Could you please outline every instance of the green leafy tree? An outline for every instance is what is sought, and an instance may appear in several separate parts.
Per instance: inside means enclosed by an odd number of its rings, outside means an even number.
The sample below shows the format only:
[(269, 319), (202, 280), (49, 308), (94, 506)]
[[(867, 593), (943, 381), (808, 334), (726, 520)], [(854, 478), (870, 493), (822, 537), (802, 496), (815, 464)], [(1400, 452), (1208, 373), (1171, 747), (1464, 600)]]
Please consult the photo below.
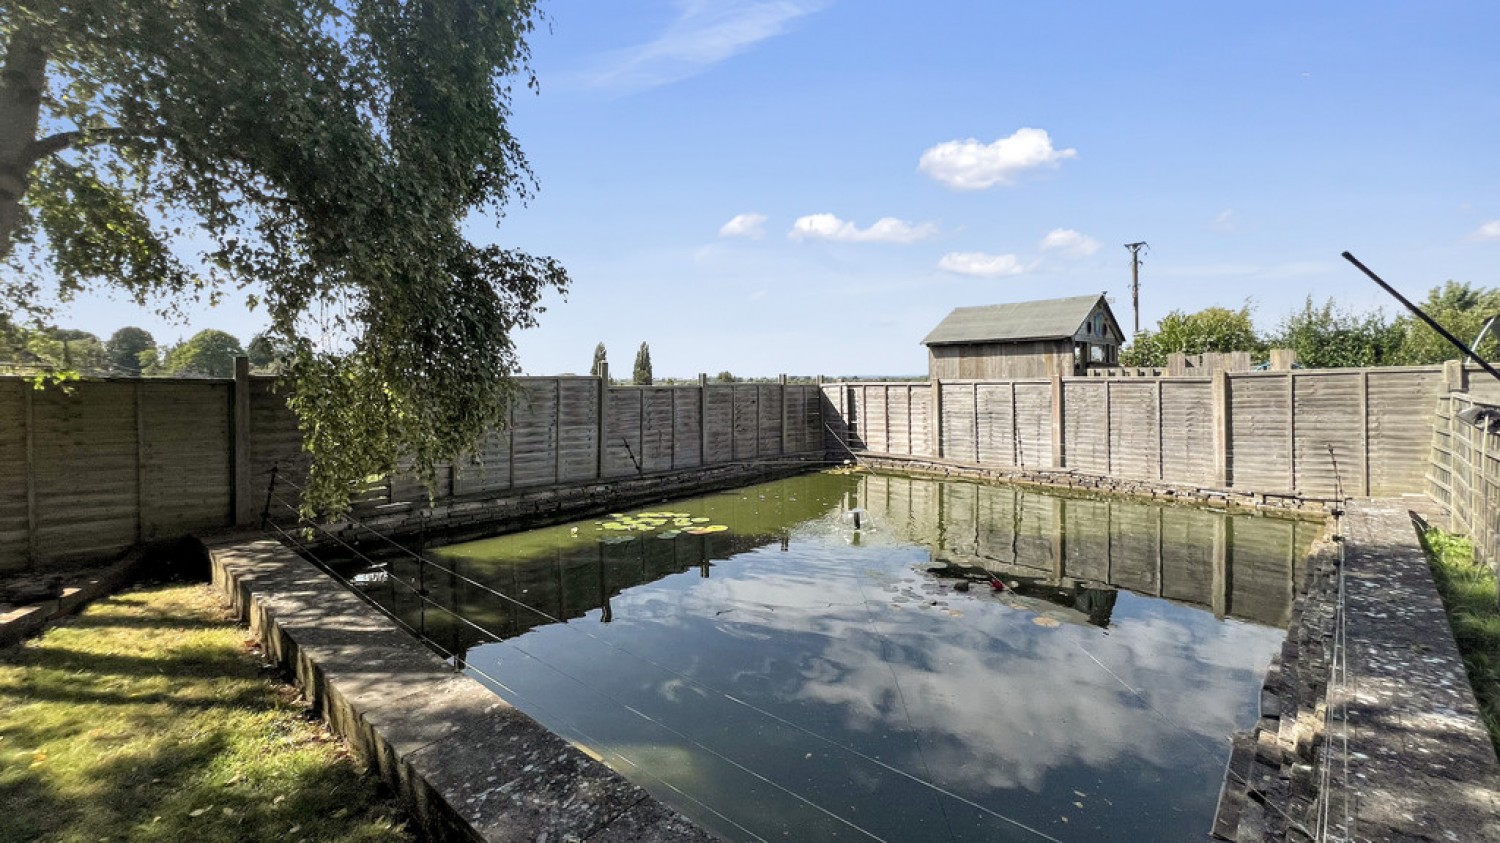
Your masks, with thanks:
[(255, 335), (246, 346), (246, 354), (252, 369), (261, 372), (277, 373), (281, 371), (283, 362), (292, 356), (293, 350), (288, 346), (263, 332)]
[(607, 369), (607, 352), (604, 344), (601, 341), (596, 347), (592, 366), (590, 370), (591, 377), (601, 377)]
[[(567, 274), (554, 260), (467, 240), (462, 225), (475, 213), (496, 212), (533, 189), (532, 171), (507, 125), (514, 79), (535, 86), (526, 43), (536, 20), (535, 0), (439, 0), (341, 3), (324, 0), (11, 0), (0, 7), (0, 257), (14, 271), (0, 274), (0, 311), (42, 315), (50, 298), (66, 299), (93, 284), (111, 284), (172, 310), (201, 292), (212, 302), (229, 285), (259, 283), (272, 337), (291, 348), (292, 408), (299, 414), (312, 464), (303, 501), (310, 512), (339, 513), (357, 482), (409, 458), (431, 481), (436, 464), (471, 451), (485, 430), (502, 425), (517, 363), (511, 333), (534, 324), (543, 293), (567, 287)], [(37, 278), (56, 279), (55, 296), (44, 295)], [(178, 259), (207, 243), (194, 261)]]
[(196, 334), (185, 342), (173, 348), (166, 354), (163, 369), (165, 374), (225, 378), (234, 376), (234, 361), (236, 357), (246, 355), (238, 339), (226, 332), (214, 329), (206, 329)]
[(37, 370), (65, 371), (96, 375), (110, 374), (109, 358), (104, 346), (97, 336), (89, 332), (76, 329), (46, 329), (27, 331), (25, 345), (31, 363)]
[(643, 341), (636, 355), (633, 371), (633, 383), (640, 385), (651, 385), (653, 381), (652, 364), (648, 344)]
[[(1420, 307), (1436, 321), (1465, 344), (1472, 344), (1489, 317), (1500, 316), (1500, 289), (1480, 288), (1450, 280), (1432, 289)], [(1461, 352), (1415, 316), (1405, 314), (1395, 321), (1403, 337), (1397, 362), (1406, 365), (1420, 365), (1437, 363), (1463, 356)], [(1489, 361), (1500, 357), (1500, 344), (1490, 335), (1475, 351)]]
[(1364, 367), (1390, 365), (1398, 359), (1404, 335), (1401, 329), (1378, 312), (1358, 315), (1338, 307), (1331, 298), (1319, 307), (1309, 295), (1301, 309), (1286, 316), (1276, 331), (1267, 340), (1268, 346), (1292, 349), (1300, 366), (1311, 368)]
[(722, 383), (733, 383), (738, 381), (739, 379), (728, 370), (724, 370), (717, 374), (715, 378), (716, 381)]
[(150, 333), (138, 327), (128, 326), (116, 331), (105, 344), (105, 348), (109, 362), (120, 371), (133, 374), (140, 374), (142, 370), (142, 355), (148, 353), (154, 359), (156, 352), (156, 342)]
[(1189, 314), (1174, 310), (1160, 320), (1155, 331), (1143, 331), (1137, 334), (1130, 346), (1122, 350), (1120, 360), (1125, 366), (1166, 366), (1168, 354), (1179, 352), (1187, 354), (1244, 351), (1259, 353), (1263, 347), (1255, 332), (1248, 304), (1235, 311), (1220, 307), (1211, 307)]

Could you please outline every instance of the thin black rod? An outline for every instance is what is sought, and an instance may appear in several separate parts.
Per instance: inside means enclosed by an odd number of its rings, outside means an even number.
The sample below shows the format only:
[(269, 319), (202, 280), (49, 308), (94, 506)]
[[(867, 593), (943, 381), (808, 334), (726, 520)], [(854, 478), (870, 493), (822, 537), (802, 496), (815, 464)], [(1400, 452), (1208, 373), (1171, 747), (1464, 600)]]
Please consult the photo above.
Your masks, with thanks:
[(1498, 381), (1500, 381), (1500, 372), (1483, 359), (1468, 346), (1444, 328), (1427, 314), (1369, 269), (1349, 252), (1345, 251), (1342, 256), (1374, 281), (1435, 331)]

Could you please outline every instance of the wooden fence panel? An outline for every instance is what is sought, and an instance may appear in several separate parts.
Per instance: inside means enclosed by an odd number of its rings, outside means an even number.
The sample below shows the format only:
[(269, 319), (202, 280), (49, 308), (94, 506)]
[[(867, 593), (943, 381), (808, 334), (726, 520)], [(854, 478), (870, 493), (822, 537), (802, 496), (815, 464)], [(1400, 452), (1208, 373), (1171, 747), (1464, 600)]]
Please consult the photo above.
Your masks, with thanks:
[(542, 486), (556, 483), (558, 478), (557, 382), (552, 380), (524, 380), (511, 406), (512, 431), (512, 474), (514, 487)]
[(700, 397), (702, 391), (698, 388), (673, 390), (673, 436), (675, 448), (673, 458), (673, 467), (679, 469), (697, 466), (703, 464), (702, 441), (702, 419)]
[(972, 395), (977, 402), (977, 426), (979, 463), (986, 465), (1008, 468), (1016, 468), (1016, 435), (1014, 409), (1014, 384), (975, 384)]
[(707, 426), (707, 451), (704, 462), (711, 464), (729, 462), (735, 458), (734, 445), (735, 410), (735, 387), (726, 385), (722, 386), (707, 386), (706, 403), (708, 416), (705, 422)]
[(1064, 453), (1067, 467), (1090, 474), (1109, 475), (1110, 457), (1109, 452), (1108, 417), (1109, 380), (1096, 379), (1088, 381), (1064, 381), (1065, 442)]
[(33, 395), (34, 494), (36, 509), (35, 547), (37, 558), (52, 561), (106, 556), (134, 543), (138, 535), (139, 490), (138, 447), (135, 420), (135, 392), (132, 384), (113, 382), (74, 384), (70, 393), (55, 388), (38, 391)]
[(911, 420), (910, 389), (903, 386), (888, 385), (880, 388), (883, 395), (884, 407), (886, 415), (887, 452), (898, 454), (912, 454), (910, 424)]
[(758, 452), (759, 456), (773, 456), (782, 454), (782, 443), (784, 400), (784, 388), (779, 385), (757, 385), (757, 399), (759, 403)]
[[(275, 467), (279, 476), (300, 486), (305, 478), (310, 457), (302, 449), (302, 435), (296, 415), (287, 407), (288, 387), (279, 385), (277, 379), (268, 377), (252, 377), (250, 381), (251, 489), (264, 493), (269, 481), (271, 469)], [(281, 485), (281, 490), (292, 498), (297, 497), (289, 485)]]
[(1433, 437), (1433, 420), (1430, 414), (1439, 397), (1445, 393), (1441, 369), (1370, 370), (1368, 383), (1370, 447), (1369, 458), (1370, 494), (1378, 496), (1402, 494), (1424, 488)]
[(27, 447), (28, 430), (26, 400), (33, 391), (30, 384), (18, 379), (0, 380), (0, 574), (27, 568), (30, 543), (28, 494)]
[(1013, 385), (1016, 391), (1017, 449), (1019, 456), (1018, 462), (1022, 468), (1039, 469), (1053, 467), (1051, 384), (1046, 382), (1017, 382)]
[(631, 476), (642, 473), (640, 432), (642, 428), (642, 416), (643, 400), (640, 386), (607, 389), (605, 460), (604, 476), (609, 477)]
[(855, 390), (858, 400), (860, 419), (858, 430), (861, 438), (868, 450), (878, 453), (890, 453), (886, 412), (886, 398), (884, 386), (861, 384)]
[(1160, 382), (1162, 428), (1158, 433), (1161, 451), (1161, 475), (1168, 482), (1207, 485), (1214, 485), (1213, 395), (1211, 383), (1206, 380), (1164, 379)]
[(1343, 370), (1298, 372), (1292, 375), (1294, 403), (1295, 488), (1300, 494), (1331, 497), (1341, 490), (1350, 495), (1363, 494), (1365, 465), (1366, 429), (1364, 372)]
[[(121, 386), (139, 392), (140, 474), (142, 492), (140, 502), (140, 538), (150, 539), (227, 526), (233, 523), (233, 454), (231, 409), (232, 391), (231, 384), (144, 380)], [(264, 483), (252, 485), (252, 491), (264, 492)], [(264, 508), (263, 497), (256, 509)], [(122, 422), (137, 415), (133, 411)]]
[(759, 412), (758, 387), (754, 385), (737, 385), (731, 388), (733, 397), (732, 434), (732, 459), (737, 461), (753, 459), (757, 454), (759, 446), (757, 428)]
[(974, 396), (975, 385), (967, 383), (946, 383), (941, 384), (943, 413), (940, 420), (941, 430), (942, 452), (939, 456), (967, 463), (980, 463), (983, 459), (976, 435), (976, 404)]
[(640, 458), (645, 472), (660, 472), (672, 469), (674, 444), (673, 387), (646, 387), (641, 390), (643, 405)]
[(598, 478), (599, 402), (598, 380), (592, 378), (569, 378), (558, 380), (559, 400), (558, 412), (560, 453), (559, 476), (560, 482), (578, 482)]
[(1267, 374), (1230, 374), (1228, 378), (1231, 413), (1229, 461), (1231, 486), (1266, 491), (1291, 491), (1291, 409), (1288, 373)]
[(1160, 468), (1161, 420), (1158, 416), (1157, 388), (1155, 383), (1135, 381), (1123, 382), (1109, 382), (1109, 445), (1111, 473), (1119, 477), (1142, 480), (1157, 479)]
[(453, 484), (454, 494), (459, 496), (474, 495), (501, 491), (511, 487), (510, 430), (492, 431), (482, 438), (476, 454), (472, 458), (461, 460), (455, 468)]

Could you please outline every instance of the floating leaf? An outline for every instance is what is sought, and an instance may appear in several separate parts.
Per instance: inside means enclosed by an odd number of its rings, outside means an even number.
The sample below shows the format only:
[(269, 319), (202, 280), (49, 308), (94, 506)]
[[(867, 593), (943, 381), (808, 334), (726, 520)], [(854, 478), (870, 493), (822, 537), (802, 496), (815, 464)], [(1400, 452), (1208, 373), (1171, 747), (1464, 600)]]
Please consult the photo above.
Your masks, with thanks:
[(667, 530), (658, 534), (657, 538), (664, 539), (672, 539), (682, 534), (681, 531), (677, 530)]
[(691, 522), (700, 524), (707, 523), (711, 521), (711, 519), (707, 517), (691, 517)]

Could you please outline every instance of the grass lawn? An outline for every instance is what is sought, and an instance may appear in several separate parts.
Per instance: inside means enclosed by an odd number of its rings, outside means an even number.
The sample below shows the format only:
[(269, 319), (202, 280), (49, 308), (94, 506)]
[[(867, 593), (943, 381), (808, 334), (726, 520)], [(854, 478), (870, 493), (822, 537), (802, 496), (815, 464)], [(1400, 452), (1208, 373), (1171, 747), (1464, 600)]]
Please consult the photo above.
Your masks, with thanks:
[(205, 585), (136, 589), (93, 604), (79, 616), (22, 645), (0, 651), (0, 841), (374, 841), (411, 841), (394, 803), (308, 710), (296, 691), (264, 664), (246, 634)]
[(1435, 577), (1484, 720), (1496, 749), (1500, 754), (1500, 607), (1497, 603), (1497, 584), (1493, 569), (1486, 565), (1475, 562), (1472, 543), (1466, 538), (1449, 534), (1432, 527), (1423, 536)]

